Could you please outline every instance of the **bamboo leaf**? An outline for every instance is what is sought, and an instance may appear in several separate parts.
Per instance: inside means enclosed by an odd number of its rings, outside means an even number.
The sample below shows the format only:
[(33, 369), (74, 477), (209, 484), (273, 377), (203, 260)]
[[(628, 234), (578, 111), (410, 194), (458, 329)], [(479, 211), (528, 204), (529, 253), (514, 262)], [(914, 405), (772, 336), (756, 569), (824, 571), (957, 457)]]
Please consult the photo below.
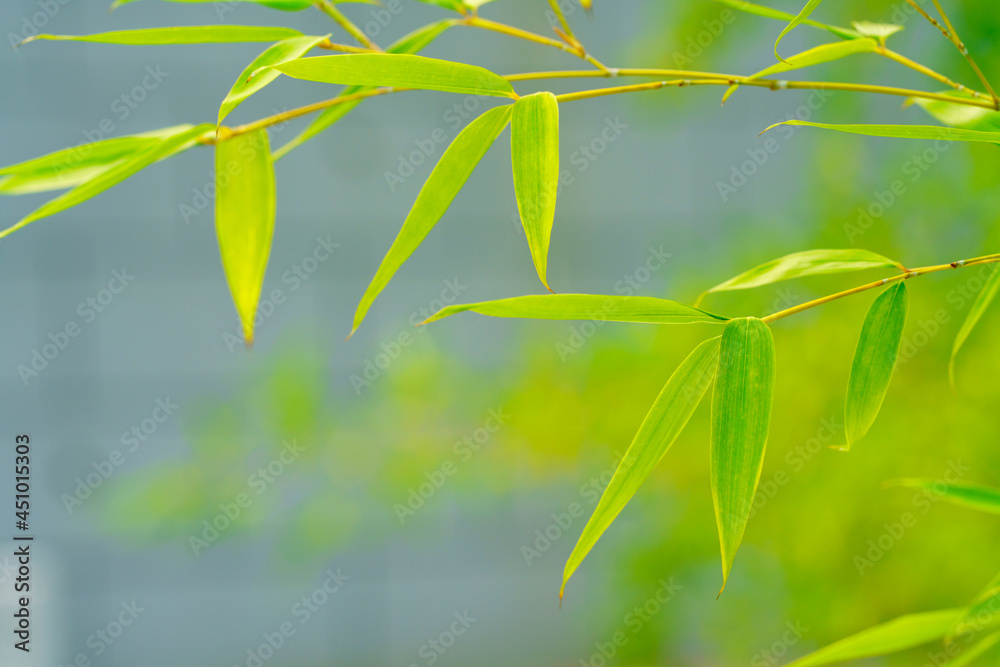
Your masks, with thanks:
[(26, 38), (21, 44), (37, 40), (71, 41), (90, 42), (125, 45), (163, 45), (186, 44), (256, 42), (283, 40), (302, 36), (301, 32), (292, 28), (224, 25), (170, 27), (107, 32), (88, 35), (62, 35), (42, 34)]
[(215, 128), (210, 123), (197, 126), (179, 126), (174, 134), (168, 136), (145, 149), (130, 155), (125, 159), (76, 186), (71, 190), (48, 202), (12, 226), (0, 232), (2, 238), (32, 222), (65, 210), (91, 198), (117, 184), (153, 163), (178, 153), (192, 146), (197, 137)]
[(576, 544), (565, 566), (560, 594), (562, 598), (566, 583), (596, 543), (659, 463), (690, 419), (715, 376), (718, 360), (721, 337), (715, 337), (697, 346), (671, 376), (658, 396), (621, 461)]
[(479, 162), (510, 120), (512, 105), (506, 105), (489, 110), (473, 121), (460, 133), (446, 150), (423, 186), (400, 231), (386, 255), (357, 307), (351, 336), (357, 330), (372, 304), (402, 264), (406, 261), (444, 214)]
[(559, 114), (558, 103), (553, 93), (544, 92), (523, 97), (515, 103), (511, 124), (511, 145), (514, 188), (521, 220), (528, 242), (534, 264), (542, 283), (549, 289), (547, 278), (547, 257), (555, 212), (560, 173), (559, 160)]
[(324, 36), (306, 36), (283, 40), (272, 45), (251, 62), (242, 72), (221, 104), (218, 115), (218, 124), (220, 124), (228, 114), (246, 99), (266, 86), (280, 75), (276, 70), (267, 70), (252, 78), (253, 73), (264, 67), (300, 57), (330, 36), (329, 34)]
[(649, 297), (609, 295), (565, 294), (533, 295), (444, 307), (421, 324), (428, 324), (455, 314), (468, 311), (495, 317), (558, 320), (585, 320), (664, 324), (683, 324), (700, 322), (717, 323), (727, 322), (727, 318), (669, 300)]
[(949, 361), (949, 378), (953, 388), (955, 385), (955, 364), (958, 353), (971, 333), (993, 301), (1000, 290), (1000, 265), (997, 265), (977, 295), (954, 341)]
[(886, 655), (929, 643), (945, 636), (949, 629), (958, 618), (962, 611), (958, 609), (950, 609), (903, 616), (881, 625), (876, 626), (834, 643), (804, 657), (790, 663), (785, 667), (814, 667), (867, 657)]
[(904, 268), (899, 263), (867, 250), (853, 249), (819, 249), (790, 254), (760, 265), (748, 271), (709, 289), (709, 293), (713, 292), (748, 289), (801, 277), (858, 271), (876, 268)]
[[(983, 131), (995, 131), (1000, 130), (1000, 112), (990, 109), (965, 104), (919, 98), (908, 99), (923, 109), (935, 119), (947, 125), (958, 128)], [(949, 89), (941, 94), (960, 99), (971, 99), (971, 94)]]
[[(714, 0), (720, 3), (742, 12), (767, 18), (789, 21), (795, 19), (795, 15), (785, 12), (742, 0)], [(808, 18), (800, 21), (800, 24), (828, 31), (845, 39), (855, 39), (859, 37), (858, 33), (849, 29), (818, 22)]]
[(965, 609), (949, 632), (945, 642), (954, 637), (965, 634), (971, 630), (978, 633), (990, 627), (995, 627), (1000, 624), (1000, 616), (997, 612), (1000, 601), (1000, 573), (998, 573)]
[(458, 93), (507, 97), (517, 98), (508, 80), (480, 67), (408, 54), (366, 53), (311, 57), (294, 60), (272, 66), (279, 71), (295, 78), (334, 84), (433, 90)]
[(869, 136), (892, 138), (907, 138), (933, 140), (983, 142), (1000, 143), (1000, 132), (980, 131), (934, 126), (908, 125), (896, 125), (826, 124), (795, 120), (790, 120), (774, 124), (768, 127), (765, 132), (780, 125), (807, 126)]
[[(315, 5), (317, 0), (229, 0), (236, 2), (244, 2), (252, 4), (256, 4), (270, 8), (285, 11), (300, 11)], [(164, 0), (169, 2), (190, 4), (205, 3), (214, 3), (219, 0)], [(110, 7), (112, 11), (122, 5), (129, 4), (137, 0), (115, 0)], [(330, 0), (338, 4), (344, 2), (362, 2), (370, 4), (375, 0)]]
[[(317, 116), (307, 128), (296, 137), (274, 152), (274, 159), (278, 160), (292, 150), (328, 128), (346, 115), (363, 101), (359, 99), (330, 107)], [(448, 19), (421, 27), (398, 40), (387, 48), (387, 52), (405, 54), (418, 52), (449, 28), (458, 24), (458, 20)], [(345, 87), (340, 96), (345, 96), (372, 89), (369, 87), (357, 86)]]
[(900, 281), (885, 290), (875, 299), (865, 319), (851, 369), (847, 392), (845, 421), (846, 449), (863, 437), (872, 425), (883, 403), (898, 357), (908, 306), (908, 295), (905, 282)]
[[(872, 52), (879, 46), (875, 39), (868, 38), (857, 39), (835, 42), (818, 46), (785, 59), (746, 78), (752, 80), (797, 69), (813, 66), (837, 60), (855, 54)], [(728, 88), (723, 97), (724, 103), (738, 87), (737, 83)]]
[(246, 345), (253, 345), (254, 321), (272, 242), (275, 220), (276, 197), (273, 164), (266, 129), (261, 129), (221, 141), (216, 148), (216, 229), (220, 252), (227, 279), (243, 328)]
[(775, 374), (775, 358), (772, 334), (767, 325), (759, 319), (741, 318), (728, 322), (722, 336), (718, 372), (712, 405), (711, 453), (711, 474), (712, 492), (720, 539), (724, 588), (747, 523), (762, 468), (772, 409)]
[(948, 483), (936, 480), (911, 478), (905, 479), (891, 480), (885, 483), (884, 487), (900, 487), (922, 489), (927, 491), (939, 498), (957, 505), (971, 508), (990, 513), (1000, 514), (1000, 489), (965, 483)]
[(820, 3), (822, 0), (808, 0), (806, 4), (800, 12), (788, 24), (781, 32), (775, 42), (774, 47), (774, 54), (776, 59), (780, 60), (784, 60), (778, 53), (777, 49), (779, 44), (785, 36), (801, 23), (806, 20)]
[(959, 655), (951, 660), (947, 663), (948, 667), (964, 667), (970, 664), (995, 646), (1000, 642), (1000, 631), (989, 635), (983, 639), (967, 649)]
[(887, 38), (905, 29), (902, 25), (881, 23), (876, 23), (868, 21), (856, 21), (851, 24), (860, 35), (877, 39), (883, 44)]

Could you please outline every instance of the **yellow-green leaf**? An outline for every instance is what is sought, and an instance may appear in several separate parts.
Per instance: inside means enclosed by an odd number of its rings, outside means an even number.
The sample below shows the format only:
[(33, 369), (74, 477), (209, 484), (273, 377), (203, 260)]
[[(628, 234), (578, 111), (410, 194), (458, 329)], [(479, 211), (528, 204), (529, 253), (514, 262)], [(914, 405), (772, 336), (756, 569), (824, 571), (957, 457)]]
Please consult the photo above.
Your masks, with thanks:
[(65, 210), (91, 198), (121, 182), (137, 172), (158, 161), (178, 153), (193, 145), (195, 138), (215, 128), (209, 124), (195, 126), (186, 125), (172, 128), (175, 132), (140, 151), (132, 153), (105, 170), (98, 170), (93, 176), (77, 185), (71, 190), (48, 202), (12, 226), (0, 232), (2, 238), (32, 222)]
[(511, 125), (511, 144), (514, 188), (521, 220), (528, 242), (532, 258), (539, 277), (547, 289), (547, 257), (555, 212), (560, 173), (559, 160), (559, 114), (558, 103), (553, 93), (543, 92), (523, 97), (515, 103)]
[(946, 127), (914, 125), (875, 125), (853, 124), (826, 124), (795, 120), (790, 120), (774, 124), (768, 127), (765, 132), (780, 125), (807, 126), (869, 136), (891, 138), (907, 138), (931, 140), (985, 142), (996, 143), (1000, 142), (1000, 132), (992, 131), (980, 131)]
[(290, 28), (226, 25), (171, 27), (105, 32), (88, 35), (62, 35), (42, 34), (25, 39), (21, 44), (37, 40), (46, 40), (92, 42), (125, 45), (161, 45), (215, 43), (259, 42), (282, 40), (303, 36), (301, 32)]
[(455, 314), (468, 311), (495, 317), (558, 320), (584, 320), (663, 324), (682, 324), (702, 322), (713, 323), (727, 322), (727, 318), (669, 300), (649, 297), (609, 295), (569, 294), (550, 294), (546, 295), (533, 295), (445, 307), (426, 320), (424, 324), (434, 322)]
[(868, 21), (857, 21), (852, 23), (856, 31), (863, 36), (877, 39), (883, 43), (889, 37), (904, 29), (903, 25), (881, 23), (877, 23)]
[[(995, 131), (1000, 130), (1000, 112), (992, 109), (958, 103), (920, 98), (910, 98), (911, 101), (919, 106), (935, 119), (947, 125), (958, 128), (983, 131)], [(967, 93), (949, 89), (941, 94), (958, 99), (971, 99), (972, 96)]]
[(796, 27), (803, 22), (808, 19), (811, 14), (822, 0), (808, 0), (806, 4), (800, 12), (796, 15), (780, 33), (774, 44), (774, 54), (777, 59), (783, 60), (777, 50), (778, 46), (784, 37)]
[(946, 638), (946, 642), (952, 638), (966, 633), (971, 630), (977, 633), (994, 626), (1000, 625), (1000, 616), (997, 612), (1000, 601), (1000, 574), (999, 572), (964, 610), (950, 630)]
[(222, 261), (228, 282), (243, 328), (245, 340), (248, 346), (253, 342), (255, 317), (271, 246), (275, 220), (276, 197), (274, 172), (267, 131), (261, 129), (221, 141), (216, 148), (216, 229)]
[(306, 36), (282, 40), (272, 45), (251, 62), (242, 72), (221, 104), (218, 115), (219, 125), (228, 114), (246, 99), (266, 86), (280, 75), (276, 70), (267, 70), (252, 78), (253, 73), (264, 67), (300, 57), (330, 36)]
[[(285, 11), (298, 11), (306, 9), (316, 4), (317, 0), (230, 0), (228, 1), (243, 2), (261, 5), (270, 8)], [(169, 2), (190, 4), (205, 3), (216, 3), (220, 0), (164, 0)], [(113, 10), (122, 5), (131, 3), (137, 0), (115, 0), (109, 9)], [(345, 2), (363, 2), (370, 3), (375, 0), (330, 0), (336, 3)]]
[(460, 133), (446, 150), (423, 186), (400, 231), (378, 269), (356, 309), (352, 332), (356, 331), (372, 304), (402, 264), (406, 261), (444, 214), (479, 162), (509, 122), (512, 106), (506, 105), (489, 110), (473, 121)]
[(984, 486), (965, 483), (947, 483), (939, 480), (910, 478), (906, 479), (890, 480), (883, 485), (887, 487), (899, 487), (923, 489), (931, 493), (936, 497), (954, 504), (975, 509), (989, 513), (1000, 514), (1000, 489)]
[(272, 66), (281, 72), (294, 78), (333, 84), (432, 90), (468, 94), (517, 98), (508, 80), (481, 67), (460, 63), (407, 54), (365, 53), (322, 56), (294, 60)]
[(821, 249), (800, 252), (787, 255), (761, 265), (711, 288), (708, 292), (728, 291), (753, 288), (786, 280), (807, 276), (850, 272), (878, 268), (904, 268), (899, 263), (867, 250), (853, 249)]
[(958, 618), (962, 611), (958, 609), (950, 609), (903, 616), (881, 625), (876, 626), (834, 643), (804, 657), (790, 663), (785, 667), (816, 667), (845, 661), (894, 653), (932, 642), (943, 637)]
[(977, 295), (954, 341), (949, 361), (949, 378), (953, 388), (955, 385), (955, 364), (958, 353), (971, 333), (995, 298), (1000, 288), (1000, 265), (997, 265)]
[(721, 337), (715, 337), (697, 346), (671, 376), (656, 399), (625, 454), (576, 544), (565, 566), (560, 594), (561, 599), (567, 582), (596, 543), (659, 463), (688, 422), (714, 378), (717, 367)]
[(775, 374), (775, 358), (772, 334), (768, 326), (758, 318), (733, 319), (727, 324), (722, 336), (718, 372), (712, 403), (711, 455), (711, 486), (720, 540), (724, 588), (747, 523), (762, 468), (772, 409)]
[[(745, 13), (779, 20), (790, 21), (796, 18), (795, 15), (785, 12), (742, 0), (715, 0), (715, 1)], [(846, 39), (855, 39), (860, 35), (849, 29), (818, 22), (808, 18), (800, 21), (800, 25), (806, 25), (827, 31)]]
[(1000, 642), (1000, 631), (987, 636), (982, 640), (977, 642), (953, 659), (946, 663), (948, 667), (964, 667), (973, 663), (976, 659), (984, 654), (995, 646)]

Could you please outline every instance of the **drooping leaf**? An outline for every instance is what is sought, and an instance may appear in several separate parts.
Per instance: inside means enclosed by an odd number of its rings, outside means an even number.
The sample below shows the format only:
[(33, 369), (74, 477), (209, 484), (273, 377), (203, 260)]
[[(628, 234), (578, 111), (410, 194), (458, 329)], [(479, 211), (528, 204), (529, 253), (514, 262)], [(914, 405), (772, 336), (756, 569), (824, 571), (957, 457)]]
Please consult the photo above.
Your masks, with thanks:
[(727, 318), (669, 300), (650, 297), (610, 295), (568, 294), (552, 294), (548, 295), (533, 295), (445, 307), (426, 320), (425, 325), (455, 314), (468, 311), (495, 317), (558, 320), (585, 320), (664, 324), (683, 324), (700, 322), (717, 323), (727, 322)]
[[(807, 50), (783, 60), (748, 77), (751, 80), (789, 71), (817, 65), (833, 61), (856, 54), (873, 52), (878, 46), (876, 40), (869, 38), (859, 38), (821, 45)], [(723, 97), (724, 103), (738, 87), (737, 83), (728, 88)]]
[(227, 279), (243, 328), (245, 340), (248, 346), (252, 344), (254, 335), (254, 322), (273, 237), (276, 201), (274, 172), (267, 131), (259, 130), (235, 136), (219, 142), (216, 148), (216, 229), (220, 252)]
[(878, 268), (904, 268), (899, 263), (867, 250), (855, 249), (820, 249), (793, 253), (765, 263), (711, 288), (708, 292), (714, 292), (747, 289), (801, 277), (849, 272)]
[[(779, 20), (790, 21), (794, 19), (795, 15), (785, 12), (742, 0), (715, 0), (715, 1), (745, 13)], [(859, 37), (858, 33), (849, 29), (818, 22), (808, 18), (800, 21), (800, 25), (806, 25), (828, 31), (840, 37), (847, 39), (854, 39)]]
[(796, 27), (808, 18), (822, 0), (807, 0), (806, 4), (803, 8), (788, 24), (781, 32), (775, 42), (774, 47), (774, 54), (776, 59), (784, 60), (777, 52), (778, 46), (784, 37)]
[(409, 54), (365, 53), (310, 57), (294, 60), (272, 66), (279, 71), (295, 78), (334, 84), (433, 90), (466, 94), (484, 95), (516, 98), (516, 94), (507, 80), (481, 67)]
[(711, 486), (720, 540), (724, 588), (748, 520), (762, 467), (771, 417), (776, 366), (772, 334), (768, 326), (758, 318), (733, 319), (727, 324), (722, 336), (718, 372), (712, 403), (711, 455)]
[(197, 126), (177, 126), (176, 132), (140, 151), (132, 153), (109, 168), (99, 172), (88, 180), (81, 182), (71, 190), (51, 200), (12, 226), (0, 232), (0, 239), (34, 221), (62, 211), (89, 199), (110, 188), (155, 162), (178, 153), (192, 146), (197, 137), (215, 128), (210, 123)]
[(218, 115), (219, 125), (228, 114), (246, 99), (266, 86), (280, 75), (276, 70), (266, 70), (251, 79), (253, 73), (264, 67), (300, 57), (330, 36), (307, 36), (282, 40), (272, 45), (253, 60), (242, 72), (221, 104)]
[[(328, 128), (346, 115), (363, 101), (358, 99), (333, 106), (321, 112), (303, 132), (274, 152), (274, 159), (278, 160), (292, 150)], [(421, 27), (398, 40), (387, 48), (387, 52), (405, 54), (418, 52), (449, 28), (460, 22), (454, 19), (448, 19)], [(341, 96), (351, 95), (370, 89), (370, 87), (356, 86), (349, 86), (342, 91)]]
[(853, 26), (858, 33), (865, 37), (869, 37), (877, 39), (882, 43), (889, 37), (905, 29), (902, 25), (881, 23), (876, 23), (868, 21), (857, 21), (852, 23)]
[(561, 599), (567, 582), (596, 543), (659, 463), (688, 422), (714, 378), (717, 367), (721, 337), (715, 337), (700, 344), (673, 373), (658, 396), (621, 461), (576, 544), (565, 566), (560, 594)]
[(957, 128), (915, 125), (896, 125), (826, 124), (795, 120), (790, 120), (774, 124), (767, 128), (764, 132), (780, 125), (808, 126), (855, 134), (878, 137), (895, 138), (907, 138), (933, 140), (980, 142), (1000, 143), (1000, 132), (968, 130)]
[(885, 290), (875, 299), (865, 319), (851, 369), (847, 392), (845, 418), (846, 449), (862, 438), (873, 424), (885, 397), (897, 360), (908, 308), (908, 292), (904, 281), (900, 281)]
[(923, 489), (948, 502), (990, 513), (1000, 514), (1000, 489), (965, 483), (947, 483), (939, 480), (910, 478), (906, 479), (890, 480), (883, 485), (887, 487), (899, 487)]
[(523, 97), (515, 103), (511, 124), (511, 145), (514, 187), (520, 216), (537, 273), (547, 289), (547, 257), (555, 212), (560, 173), (559, 160), (559, 114), (558, 103), (553, 93), (543, 92)]
[(510, 120), (512, 105), (506, 105), (489, 110), (473, 121), (460, 133), (446, 150), (423, 186), (400, 231), (378, 269), (356, 310), (352, 332), (356, 331), (372, 304), (399, 268), (419, 245), (444, 214), (479, 162)]
[(212, 25), (142, 29), (107, 32), (88, 35), (63, 35), (41, 34), (25, 39), (21, 44), (37, 40), (46, 40), (92, 42), (125, 45), (163, 45), (186, 44), (255, 42), (266, 42), (301, 37), (302, 33), (292, 28), (225, 25)]
[(972, 304), (960, 329), (954, 341), (949, 361), (949, 377), (951, 384), (955, 387), (955, 364), (958, 353), (981, 318), (994, 300), (1000, 288), (1000, 264), (993, 269), (990, 276), (980, 290)]
[(892, 621), (873, 627), (829, 645), (811, 654), (790, 663), (785, 667), (814, 667), (863, 658), (891, 654), (929, 643), (944, 637), (963, 610), (949, 609), (902, 616)]

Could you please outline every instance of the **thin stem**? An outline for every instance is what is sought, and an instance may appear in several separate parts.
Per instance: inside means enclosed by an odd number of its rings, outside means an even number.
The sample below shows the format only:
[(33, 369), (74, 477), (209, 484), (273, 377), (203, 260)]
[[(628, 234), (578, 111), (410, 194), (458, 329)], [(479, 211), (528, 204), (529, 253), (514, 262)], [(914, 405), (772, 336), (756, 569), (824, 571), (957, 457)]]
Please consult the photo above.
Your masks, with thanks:
[(367, 48), (374, 51), (381, 51), (381, 49), (357, 26), (352, 22), (329, 0), (319, 0), (317, 7), (329, 16), (342, 28)]
[(877, 53), (905, 66), (932, 78), (959, 91), (966, 92), (976, 97), (983, 99), (992, 99), (990, 96), (953, 81), (947, 77), (894, 51), (882, 46), (876, 50)]
[(968, 266), (987, 264), (1000, 262), (1000, 253), (981, 257), (942, 264), (910, 269), (900, 274), (820, 298), (771, 314), (761, 319), (767, 323), (776, 321), (842, 298), (880, 287), (892, 283), (931, 273), (952, 269), (956, 269)]
[(331, 42), (330, 40), (326, 40), (317, 45), (321, 49), (345, 53), (378, 53), (372, 49), (364, 47), (359, 47)]
[(590, 63), (603, 72), (610, 73), (610, 69), (588, 54), (581, 44), (577, 42), (575, 47), (560, 41), (522, 29), (475, 16), (468, 16), (461, 20), (462, 25), (484, 29), (552, 47), (574, 55)]
[(562, 30), (566, 37), (575, 41), (575, 36), (567, 20), (558, 4), (558, 0), (548, 0), (549, 4), (562, 27)]

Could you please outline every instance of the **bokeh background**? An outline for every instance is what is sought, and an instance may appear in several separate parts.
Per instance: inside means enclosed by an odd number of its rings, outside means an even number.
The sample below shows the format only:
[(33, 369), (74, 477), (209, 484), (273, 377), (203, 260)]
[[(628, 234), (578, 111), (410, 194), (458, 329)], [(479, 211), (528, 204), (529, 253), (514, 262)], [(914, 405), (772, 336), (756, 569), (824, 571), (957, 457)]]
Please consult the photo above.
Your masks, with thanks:
[[(445, 298), (472, 301), (541, 292), (516, 217), (506, 133), (482, 162), (448, 213), (378, 301), (359, 333), (345, 342), (355, 306), (443, 145), (392, 189), (385, 177), (438, 128), (453, 138), (453, 95), (418, 92), (367, 101), (330, 130), (278, 162), (278, 222), (264, 294), (280, 290), (280, 302), (262, 316), (255, 348), (245, 351), (218, 257), (210, 208), (184, 218), (213, 177), (210, 149), (192, 149), (67, 212), (33, 224), (0, 243), (0, 413), (4, 503), (10, 502), (14, 434), (28, 432), (34, 440), (34, 650), (28, 657), (0, 647), (3, 665), (144, 665), (284, 665), (771, 665), (902, 613), (963, 605), (996, 573), (1000, 521), (881, 484), (901, 475), (940, 479), (952, 468), (972, 482), (999, 484), (997, 313), (989, 314), (960, 356), (957, 393), (947, 385), (947, 352), (980, 280), (973, 270), (927, 276), (914, 283), (903, 357), (877, 425), (849, 455), (826, 447), (842, 440), (843, 397), (851, 358), (870, 293), (775, 324), (779, 383), (761, 493), (725, 594), (716, 599), (722, 577), (708, 475), (708, 409), (703, 404), (670, 453), (570, 582), (561, 611), (556, 600), (562, 567), (603, 485), (668, 375), (711, 328), (501, 321), (468, 315), (416, 330), (411, 324)], [(808, 248), (863, 247), (917, 266), (997, 251), (1000, 152), (990, 145), (955, 145), (942, 152), (923, 142), (870, 139), (804, 129), (774, 134), (779, 148), (754, 170), (743, 166), (762, 145), (758, 131), (797, 112), (824, 122), (927, 122), (898, 99), (742, 89), (722, 108), (719, 88), (664, 90), (563, 105), (562, 160), (573, 180), (561, 192), (548, 273), (558, 291), (615, 293), (627, 277), (638, 294), (691, 301), (705, 288), (772, 257)], [(129, 47), (48, 42), (0, 50), (0, 163), (9, 164), (81, 142), (110, 123), (114, 136), (211, 119), (233, 80), (264, 45)], [(732, 13), (712, 2), (598, 2), (592, 17), (576, 7), (569, 20), (592, 52), (611, 65), (676, 67), (748, 73), (769, 65), (779, 22)], [(109, 14), (104, 0), (6, 0), (0, 8), (5, 43), (31, 29), (68, 34), (165, 25), (228, 23), (294, 26), (309, 35), (337, 29), (317, 10), (289, 14), (237, 3), (181, 4), (141, 1)], [(569, 55), (468, 28), (453, 28), (423, 52), (508, 72), (582, 67)], [(756, 316), (878, 276), (872, 274), (789, 283), (709, 300), (718, 313)], [(989, 3), (948, 2), (955, 23), (988, 75), (998, 75), (996, 36), (1000, 19)], [(894, 46), (965, 82), (975, 81), (956, 52), (933, 28), (912, 17)], [(861, 56), (801, 76), (937, 89), (936, 85), (875, 56)], [(236, 110), (233, 124), (331, 96), (329, 87), (283, 79)], [(445, 12), (412, 0), (393, 1), (399, 10), (383, 28), (367, 5), (343, 5), (383, 45)], [(548, 33), (543, 0), (506, 0), (485, 6), (484, 16)], [(904, 3), (848, 1), (822, 6), (821, 18), (844, 25), (852, 19), (889, 20)], [(37, 377), (22, 378), (17, 369), (71, 321), (82, 330)], [(254, 501), (214, 539), (204, 529), (242, 492)], [(10, 225), (46, 199), (30, 196), (0, 200), (0, 224)], [(91, 317), (85, 300), (99, 297), (117, 270), (135, 278)], [(111, 644), (95, 638), (117, 619), (125, 603), (143, 611)], [(801, 27), (785, 40), (784, 54), (828, 40), (823, 32)], [(446, 468), (452, 472), (411, 514), (398, 511)], [(7, 619), (14, 599), (5, 543), (0, 608)], [(936, 664), (925, 649), (870, 665)], [(87, 476), (104, 468), (117, 449), (120, 464), (87, 495)], [(259, 649), (285, 622), (296, 629), (274, 653)], [(883, 538), (907, 511), (918, 518), (900, 537)], [(271, 141), (280, 146), (305, 124), (276, 128)], [(302, 448), (290, 463), (274, 466), (286, 442)], [(754, 172), (730, 192), (719, 190), (741, 168)], [(321, 244), (338, 244), (327, 261), (307, 262)], [(608, 122), (621, 128), (610, 143), (596, 142)], [(320, 594), (332, 571), (342, 580), (336, 593)], [(649, 256), (667, 254), (659, 270), (645, 271)], [(136, 95), (151, 69), (160, 80)], [(885, 205), (894, 180), (906, 190)], [(616, 632), (626, 641), (605, 658)]]

